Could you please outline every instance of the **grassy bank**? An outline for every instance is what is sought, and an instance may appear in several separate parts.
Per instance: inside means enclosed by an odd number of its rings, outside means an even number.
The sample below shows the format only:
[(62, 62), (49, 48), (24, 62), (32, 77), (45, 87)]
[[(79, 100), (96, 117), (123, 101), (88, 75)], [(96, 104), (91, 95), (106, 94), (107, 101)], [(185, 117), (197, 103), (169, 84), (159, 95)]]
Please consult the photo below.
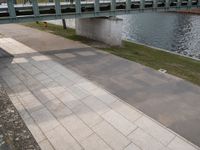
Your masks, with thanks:
[[(153, 68), (157, 70), (161, 68), (166, 69), (168, 73), (172, 74), (178, 77), (182, 78), (191, 82), (195, 84), (200, 85), (200, 61), (198, 61), (188, 58), (158, 50), (145, 46), (137, 44), (131, 42), (123, 41), (123, 46), (121, 47), (112, 47), (100, 48), (100, 49), (121, 57), (125, 58), (129, 60), (134, 61), (139, 63)], [(41, 23), (38, 24), (34, 23), (29, 23), (24, 25), (31, 27), (48, 32), (67, 38), (73, 40), (79, 41), (86, 44), (90, 45), (93, 41), (86, 38), (84, 38), (75, 34), (75, 30), (74, 29), (70, 29), (64, 30), (61, 26), (50, 24), (48, 24), (48, 27), (43, 27), (45, 26)]]

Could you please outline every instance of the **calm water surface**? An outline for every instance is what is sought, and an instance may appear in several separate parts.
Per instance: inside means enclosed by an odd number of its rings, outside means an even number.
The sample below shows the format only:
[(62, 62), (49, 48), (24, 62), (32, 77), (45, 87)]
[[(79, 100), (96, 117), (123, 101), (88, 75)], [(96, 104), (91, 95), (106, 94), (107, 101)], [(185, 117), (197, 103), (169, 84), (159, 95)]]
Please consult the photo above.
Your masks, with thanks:
[(137, 14), (121, 16), (124, 20), (123, 31), (123, 38), (138, 42), (157, 47), (172, 51), (200, 59), (200, 15), (191, 15), (172, 13), (135, 13)]

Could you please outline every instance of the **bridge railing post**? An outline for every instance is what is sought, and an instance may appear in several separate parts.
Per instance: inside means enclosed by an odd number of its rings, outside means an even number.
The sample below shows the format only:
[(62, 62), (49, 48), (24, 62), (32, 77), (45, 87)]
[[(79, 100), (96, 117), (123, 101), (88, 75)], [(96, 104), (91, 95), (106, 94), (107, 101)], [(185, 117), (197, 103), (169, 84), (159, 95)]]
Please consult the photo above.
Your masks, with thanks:
[(177, 8), (180, 8), (181, 6), (181, 0), (177, 0)]
[(131, 6), (132, 4), (131, 0), (126, 0), (126, 9), (127, 11), (131, 10)]
[(169, 1), (170, 0), (165, 0), (165, 8), (168, 9), (169, 9), (170, 6)]
[(153, 8), (156, 9), (157, 9), (157, 0), (153, 0)]
[(94, 4), (94, 8), (95, 12), (99, 12), (100, 10), (99, 0), (95, 0)]
[(192, 0), (188, 0), (188, 2), (187, 6), (190, 8), (192, 5)]
[(140, 0), (140, 8), (142, 11), (145, 7), (145, 0)]
[(38, 5), (38, 1), (36, 0), (32, 0), (32, 5), (33, 11), (35, 16), (39, 16), (40, 14)]
[(75, 0), (76, 14), (80, 14), (81, 12), (81, 0)]
[(61, 15), (61, 9), (60, 0), (55, 0), (55, 8), (56, 14), (57, 16)]
[(115, 11), (116, 7), (116, 0), (111, 0), (111, 11)]
[(16, 12), (14, 6), (14, 1), (12, 0), (7, 0), (7, 3), (9, 15), (11, 18), (15, 18), (16, 16)]

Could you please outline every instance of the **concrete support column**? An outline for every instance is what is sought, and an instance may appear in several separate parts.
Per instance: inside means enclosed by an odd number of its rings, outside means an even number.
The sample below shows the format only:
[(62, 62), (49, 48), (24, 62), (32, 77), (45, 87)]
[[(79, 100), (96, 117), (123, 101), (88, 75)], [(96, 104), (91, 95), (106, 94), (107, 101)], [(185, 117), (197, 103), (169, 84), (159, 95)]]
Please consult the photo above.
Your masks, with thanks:
[(156, 9), (157, 9), (158, 4), (157, 6), (157, 0), (153, 0), (153, 8)]
[(165, 0), (165, 8), (168, 9), (169, 9), (170, 5), (169, 4), (169, 0)]
[(16, 16), (16, 14), (14, 6), (14, 1), (12, 0), (7, 0), (8, 9), (9, 13), (9, 15), (11, 18), (15, 18)]
[(76, 33), (78, 35), (84, 36), (91, 39), (103, 42), (110, 45), (116, 46), (120, 46), (122, 42), (122, 26), (123, 20), (115, 17), (105, 17), (103, 18), (96, 18), (80, 19), (76, 19), (75, 23)]
[(38, 1), (36, 0), (32, 0), (31, 3), (32, 1), (32, 5), (33, 11), (35, 16), (39, 16), (40, 14), (38, 5)]

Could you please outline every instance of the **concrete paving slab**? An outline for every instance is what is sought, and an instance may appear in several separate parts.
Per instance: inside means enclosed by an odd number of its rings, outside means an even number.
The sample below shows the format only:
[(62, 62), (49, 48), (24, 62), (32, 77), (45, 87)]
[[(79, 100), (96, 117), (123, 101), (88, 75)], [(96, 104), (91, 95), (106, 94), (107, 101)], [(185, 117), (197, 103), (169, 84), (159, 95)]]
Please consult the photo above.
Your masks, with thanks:
[(104, 121), (102, 122), (97, 125), (93, 127), (93, 129), (100, 137), (104, 139), (104, 141), (110, 145), (111, 147), (112, 148), (117, 150), (124, 149), (128, 144), (129, 146), (130, 140), (124, 136), (117, 130), (108, 123)]
[(95, 134), (93, 134), (86, 139), (87, 140), (82, 141), (82, 144), (85, 149), (90, 150), (111, 150), (111, 148), (99, 137)]
[(163, 148), (164, 148), (162, 144), (154, 139), (153, 137), (143, 131), (143, 130), (139, 128), (137, 129), (129, 135), (129, 137), (133, 143), (134, 143), (144, 150), (159, 150)]

